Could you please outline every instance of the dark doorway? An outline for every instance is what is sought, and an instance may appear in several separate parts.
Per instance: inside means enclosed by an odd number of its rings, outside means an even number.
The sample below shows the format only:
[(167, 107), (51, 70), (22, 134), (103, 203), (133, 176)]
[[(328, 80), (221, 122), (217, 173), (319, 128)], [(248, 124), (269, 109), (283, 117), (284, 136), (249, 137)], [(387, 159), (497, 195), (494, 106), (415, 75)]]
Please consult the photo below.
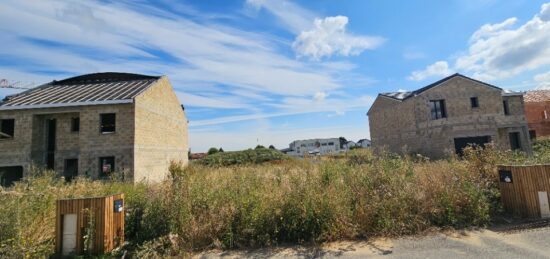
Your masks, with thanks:
[(521, 149), (521, 145), (519, 132), (513, 132), (509, 133), (510, 146), (511, 150), (519, 150)]
[(65, 180), (70, 182), (71, 181), (76, 177), (78, 176), (78, 159), (66, 159), (65, 162), (64, 174)]
[(486, 146), (484, 145), (490, 142), (490, 137), (488, 136), (479, 136), (477, 137), (473, 137), (455, 138), (454, 140), (455, 146), (455, 150), (458, 155), (463, 155), (463, 149), (469, 145), (476, 145), (482, 147)]
[(54, 169), (55, 161), (55, 155), (56, 133), (56, 120), (54, 119), (50, 119), (46, 121), (46, 131), (47, 135), (46, 144), (46, 164), (47, 168), (52, 170)]
[(21, 166), (12, 166), (8, 167), (0, 167), (0, 185), (6, 187), (13, 185), (13, 183), (22, 179), (23, 175), (23, 167)]
[(529, 134), (531, 140), (535, 140), (536, 138), (536, 132), (535, 130), (531, 130), (530, 129)]

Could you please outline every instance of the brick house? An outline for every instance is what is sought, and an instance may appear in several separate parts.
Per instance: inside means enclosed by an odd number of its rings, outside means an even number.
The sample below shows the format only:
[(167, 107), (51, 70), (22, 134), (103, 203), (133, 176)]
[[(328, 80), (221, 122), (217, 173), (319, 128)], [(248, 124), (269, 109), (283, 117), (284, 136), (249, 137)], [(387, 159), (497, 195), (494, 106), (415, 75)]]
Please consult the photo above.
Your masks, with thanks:
[(188, 141), (186, 116), (166, 76), (150, 76), (122, 73), (94, 73), (52, 82), (6, 98), (0, 104), (0, 177), (5, 185), (28, 174), (32, 165), (42, 166), (54, 170), (69, 179), (79, 175), (96, 179), (105, 178), (113, 172), (122, 172), (126, 180), (137, 181), (160, 181), (166, 176), (170, 161), (180, 161), (187, 164)]
[(538, 137), (546, 137), (550, 136), (550, 90), (536, 90), (532, 91), (529, 91), (524, 94), (525, 109), (525, 113), (528, 125), (530, 137), (534, 139)]
[(519, 149), (530, 154), (532, 149), (525, 117), (522, 93), (512, 92), (459, 74), (455, 74), (434, 83), (414, 91), (408, 92), (380, 93), (368, 112), (372, 146), (379, 149), (384, 147), (393, 152), (419, 153), (434, 158), (441, 158), (453, 152), (461, 153), (463, 148), (470, 144), (482, 145), (492, 141), (499, 149)]

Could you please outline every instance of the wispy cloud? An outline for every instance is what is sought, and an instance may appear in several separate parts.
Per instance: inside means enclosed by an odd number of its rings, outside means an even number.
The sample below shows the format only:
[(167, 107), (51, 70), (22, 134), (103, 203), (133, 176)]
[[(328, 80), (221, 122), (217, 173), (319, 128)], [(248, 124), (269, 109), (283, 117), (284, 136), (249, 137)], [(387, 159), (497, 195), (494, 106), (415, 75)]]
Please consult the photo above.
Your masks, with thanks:
[(538, 89), (550, 89), (550, 71), (548, 71), (548, 72), (540, 74), (535, 75), (533, 79), (535, 80), (533, 81), (537, 84), (536, 87)]
[[(203, 12), (185, 4), (170, 2), (170, 11), (145, 2), (63, 1), (23, 1), (7, 0), (0, 4), (0, 30), (3, 36), (0, 58), (17, 62), (0, 64), (1, 76), (12, 80), (22, 80), (35, 79), (40, 83), (83, 73), (107, 71), (122, 71), (149, 74), (164, 74), (169, 76), (180, 100), (187, 108), (193, 130), (199, 131), (214, 126), (235, 122), (266, 119), (297, 114), (321, 112), (341, 113), (359, 107), (359, 99), (352, 95), (346, 95), (347, 89), (356, 85), (366, 86), (374, 81), (367, 76), (354, 72), (356, 65), (345, 60), (314, 62), (296, 59), (292, 52), (292, 39), (286, 39), (258, 30), (241, 29), (232, 25), (231, 21), (250, 18), (241, 14), (229, 15)], [(266, 10), (280, 19), (281, 25), (296, 35), (314, 28), (314, 21), (319, 15), (289, 1), (254, 0), (246, 4), (259, 10)], [(332, 53), (350, 55), (369, 47), (361, 43), (349, 48), (345, 45)], [(337, 35), (347, 37), (351, 35), (346, 32), (344, 23)], [(0, 95), (12, 94), (14, 90), (0, 90)], [(240, 115), (231, 115), (228, 110), (235, 111)]]
[(423, 70), (413, 71), (411, 75), (408, 78), (409, 80), (420, 81), (430, 77), (438, 76), (440, 77), (449, 75), (453, 72), (449, 69), (448, 63), (445, 61), (438, 61), (433, 64), (428, 66)]

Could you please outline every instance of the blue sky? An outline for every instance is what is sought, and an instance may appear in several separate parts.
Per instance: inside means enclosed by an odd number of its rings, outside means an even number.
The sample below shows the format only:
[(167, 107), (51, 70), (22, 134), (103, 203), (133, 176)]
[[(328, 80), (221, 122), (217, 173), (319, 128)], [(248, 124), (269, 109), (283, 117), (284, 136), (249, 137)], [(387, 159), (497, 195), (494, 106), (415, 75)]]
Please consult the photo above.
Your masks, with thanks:
[[(295, 139), (344, 136), (349, 139), (369, 138), (368, 118), (364, 115), (379, 92), (416, 89), (452, 73), (458, 72), (512, 90), (550, 88), (550, 5), (542, 1), (498, 1), (494, 0), (426, 1), (319, 0), (315, 1), (255, 0), (171, 1), (25, 1), (8, 0), (0, 2), (0, 33), (2, 40), (0, 51), (0, 78), (37, 84), (85, 73), (113, 71), (168, 75), (181, 102), (185, 105), (190, 124), (190, 145), (193, 152), (205, 151), (212, 146), (233, 150), (272, 144), (282, 149)], [(15, 93), (15, 90), (0, 89), (0, 96)]]

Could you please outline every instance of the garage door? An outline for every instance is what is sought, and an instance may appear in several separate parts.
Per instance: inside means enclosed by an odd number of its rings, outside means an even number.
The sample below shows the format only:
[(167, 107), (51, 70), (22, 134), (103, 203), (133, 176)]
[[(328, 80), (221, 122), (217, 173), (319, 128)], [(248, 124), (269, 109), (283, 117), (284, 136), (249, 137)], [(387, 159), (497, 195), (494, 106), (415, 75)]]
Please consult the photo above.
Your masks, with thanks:
[(9, 167), (0, 167), (0, 185), (4, 186), (5, 187), (12, 186), (15, 181), (19, 181), (23, 176), (23, 167), (21, 166), (11, 166)]
[(488, 136), (476, 136), (478, 137), (473, 137), (455, 138), (454, 141), (456, 154), (463, 155), (463, 149), (469, 145), (475, 145), (483, 147), (488, 143), (490, 142), (490, 137)]

